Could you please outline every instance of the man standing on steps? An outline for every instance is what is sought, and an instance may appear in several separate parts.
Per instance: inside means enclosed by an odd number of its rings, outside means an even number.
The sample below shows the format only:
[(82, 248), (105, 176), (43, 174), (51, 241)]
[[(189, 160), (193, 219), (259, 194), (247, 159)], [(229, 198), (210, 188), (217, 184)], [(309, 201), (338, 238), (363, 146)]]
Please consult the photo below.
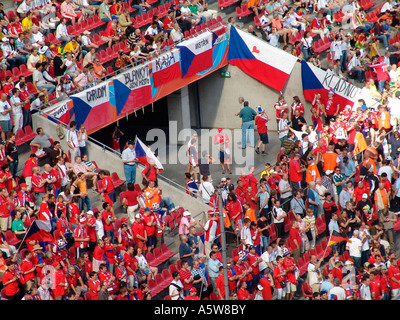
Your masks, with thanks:
[(69, 147), (71, 150), (71, 161), (75, 161), (76, 156), (80, 156), (79, 141), (76, 130), (77, 124), (74, 120), (70, 124), (70, 128), (67, 133), (67, 143)]
[(240, 112), (235, 114), (235, 115), (240, 117), (241, 119), (242, 117), (242, 144), (241, 148), (244, 149), (246, 148), (246, 144), (249, 139), (250, 145), (250, 147), (254, 148), (255, 143), (254, 142), (254, 119), (257, 114), (253, 109), (249, 107), (249, 105), (248, 101), (243, 102), (243, 107)]
[(128, 147), (123, 151), (121, 157), (122, 157), (122, 161), (124, 165), (124, 169), (126, 180), (126, 184), (131, 183), (135, 184), (136, 172), (136, 164), (137, 160), (136, 157), (136, 153), (134, 149), (134, 142), (130, 139), (126, 142), (128, 143)]

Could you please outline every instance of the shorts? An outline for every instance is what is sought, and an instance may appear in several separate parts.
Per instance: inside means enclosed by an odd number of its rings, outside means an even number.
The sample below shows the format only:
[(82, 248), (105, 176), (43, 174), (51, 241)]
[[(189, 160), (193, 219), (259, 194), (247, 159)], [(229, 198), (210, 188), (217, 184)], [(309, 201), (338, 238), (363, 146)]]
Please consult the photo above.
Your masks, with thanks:
[(137, 240), (135, 244), (135, 248), (141, 248), (142, 250), (143, 251), (147, 251), (147, 247), (146, 243), (141, 240)]
[(269, 143), (268, 134), (269, 133), (259, 133), (260, 139), (261, 140), (263, 144), (267, 144)]
[(199, 174), (199, 166), (192, 166), (192, 172), (197, 174), (198, 172)]
[(276, 299), (279, 300), (283, 299), (285, 296), (286, 292), (286, 288), (276, 288)]
[(296, 290), (296, 285), (290, 282), (287, 282), (286, 285), (286, 291), (287, 295), (288, 293), (295, 292)]
[(11, 131), (12, 127), (12, 125), (11, 120), (6, 120), (4, 121), (5, 120), (1, 121), (0, 122), (1, 131), (5, 132), (10, 131)]
[(284, 222), (280, 223), (276, 223), (274, 224), (276, 229), (276, 233), (278, 238), (282, 238), (284, 235), (284, 224), (285, 226)]
[(153, 235), (149, 236), (148, 236), (147, 242), (146, 245), (149, 247), (153, 247), (155, 244), (155, 236)]

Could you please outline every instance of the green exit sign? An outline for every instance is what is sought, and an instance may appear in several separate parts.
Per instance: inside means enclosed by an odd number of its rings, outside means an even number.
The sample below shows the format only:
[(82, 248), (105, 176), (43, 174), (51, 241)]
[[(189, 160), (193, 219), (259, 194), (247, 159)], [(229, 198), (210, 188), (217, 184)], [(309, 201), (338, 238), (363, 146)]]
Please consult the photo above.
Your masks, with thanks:
[(231, 75), (230, 71), (221, 71), (220, 73), (221, 77), (228, 78), (232, 77), (231, 76)]

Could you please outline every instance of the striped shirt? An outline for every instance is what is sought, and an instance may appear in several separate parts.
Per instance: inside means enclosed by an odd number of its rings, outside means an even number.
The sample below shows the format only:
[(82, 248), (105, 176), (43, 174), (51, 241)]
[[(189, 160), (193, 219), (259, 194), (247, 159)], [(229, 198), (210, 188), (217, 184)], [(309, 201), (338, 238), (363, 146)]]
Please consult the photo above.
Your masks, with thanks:
[(316, 223), (314, 215), (308, 216), (308, 215), (303, 218), (303, 222), (307, 225), (308, 224), (312, 225), (311, 226), (310, 230), (313, 231), (315, 231), (315, 227)]

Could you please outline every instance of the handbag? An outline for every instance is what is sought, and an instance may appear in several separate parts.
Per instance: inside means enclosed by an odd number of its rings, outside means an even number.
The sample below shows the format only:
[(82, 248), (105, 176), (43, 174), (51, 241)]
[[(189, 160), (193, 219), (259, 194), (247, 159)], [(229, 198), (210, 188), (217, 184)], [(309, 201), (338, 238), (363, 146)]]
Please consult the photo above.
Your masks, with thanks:
[(313, 51), (312, 47), (308, 47), (307, 51), (308, 49), (308, 53), (310, 56), (314, 56), (314, 49)]
[(286, 281), (282, 280), (283, 281), (279, 281), (280, 285), (282, 288), (286, 288)]

